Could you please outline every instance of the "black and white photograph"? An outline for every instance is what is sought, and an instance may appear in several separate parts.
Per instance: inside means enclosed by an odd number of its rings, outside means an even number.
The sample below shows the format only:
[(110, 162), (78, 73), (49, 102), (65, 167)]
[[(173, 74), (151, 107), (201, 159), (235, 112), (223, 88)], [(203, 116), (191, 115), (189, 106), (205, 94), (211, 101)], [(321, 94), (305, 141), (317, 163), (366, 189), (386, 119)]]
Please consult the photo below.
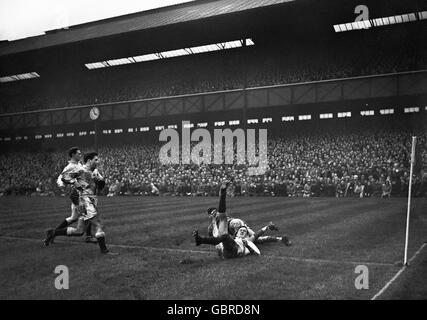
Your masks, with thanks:
[(166, 0), (162, 1), (40, 0), (0, 0), (0, 300), (130, 300), (162, 302), (152, 309), (153, 319), (212, 318), (219, 316), (247, 318), (270, 315), (285, 300), (427, 300), (427, 0)]

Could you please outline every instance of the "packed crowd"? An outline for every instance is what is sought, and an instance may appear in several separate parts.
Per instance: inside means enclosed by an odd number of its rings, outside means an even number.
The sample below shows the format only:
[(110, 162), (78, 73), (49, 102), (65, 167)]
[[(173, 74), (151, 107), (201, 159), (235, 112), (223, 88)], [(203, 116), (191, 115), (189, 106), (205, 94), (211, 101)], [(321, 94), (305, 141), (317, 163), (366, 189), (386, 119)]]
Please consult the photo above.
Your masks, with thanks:
[(395, 39), (399, 45), (394, 45), (391, 36), (365, 39), (361, 38), (354, 42), (352, 38), (332, 44), (329, 40), (317, 43), (299, 44), (288, 43), (284, 46), (257, 46), (241, 49), (183, 57), (145, 64), (133, 64), (116, 68), (107, 68), (55, 78), (52, 74), (49, 78), (3, 84), (0, 88), (0, 113), (17, 112), (32, 110), (132, 100), (225, 90), (274, 85), (371, 75), (427, 69), (427, 49), (424, 43), (406, 36)]
[[(249, 166), (235, 163), (228, 165), (201, 164), (177, 165), (162, 165), (159, 160), (160, 144), (101, 147), (99, 151), (102, 160), (101, 169), (107, 180), (107, 186), (103, 191), (105, 195), (141, 195), (202, 196), (216, 195), (221, 182), (227, 179), (234, 179), (233, 188), (229, 189), (232, 196), (269, 196), (312, 197), (322, 196), (335, 197), (390, 197), (407, 195), (409, 182), (409, 171), (411, 142), (409, 134), (398, 131), (378, 131), (367, 130), (360, 132), (326, 132), (322, 134), (288, 135), (284, 138), (268, 138), (268, 167), (264, 175), (250, 176), (246, 173)], [(43, 153), (12, 152), (0, 155), (0, 194), (5, 195), (13, 194), (44, 195), (62, 194), (65, 190), (57, 189), (55, 179), (67, 162), (65, 152)], [(427, 131), (418, 133), (417, 156), (413, 186), (413, 195), (417, 197), (427, 196)]]

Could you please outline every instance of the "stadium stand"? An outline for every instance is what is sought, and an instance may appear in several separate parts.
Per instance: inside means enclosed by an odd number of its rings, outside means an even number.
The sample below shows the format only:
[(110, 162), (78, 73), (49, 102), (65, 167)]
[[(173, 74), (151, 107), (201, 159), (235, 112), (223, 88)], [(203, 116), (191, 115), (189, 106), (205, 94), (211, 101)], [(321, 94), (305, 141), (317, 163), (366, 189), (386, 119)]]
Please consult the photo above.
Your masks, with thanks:
[[(248, 87), (257, 87), (363, 76), (422, 70), (427, 69), (427, 46), (420, 42), (419, 35), (406, 36), (404, 45), (394, 46), (400, 39), (400, 33), (394, 33), (387, 37), (374, 35), (354, 38), (349, 37), (331, 42), (327, 39), (322, 39), (316, 43), (293, 43), (287, 46), (277, 44), (257, 46), (218, 53), (210, 53), (165, 60), (160, 63), (152, 63), (94, 70), (83, 74), (57, 75), (46, 80), (36, 79), (20, 83), (3, 84), (0, 88), (0, 113), (6, 113), (114, 102), (197, 93), (237, 89)], [(315, 46), (322, 54), (312, 50)]]
[[(359, 118), (360, 109), (372, 102), (377, 112), (382, 106), (395, 105), (401, 109), (414, 105), (424, 109), (427, 59), (426, 29), (419, 24), (337, 34), (333, 30), (333, 23), (354, 19), (354, 6), (345, 16), (326, 5), (328, 16), (319, 20), (317, 10), (307, 10), (303, 1), (275, 0), (252, 1), (205, 0), (71, 27), (67, 30), (54, 30), (42, 36), (2, 44), (0, 48), (1, 75), (7, 75), (8, 70), (21, 70), (21, 61), (40, 69), (41, 77), (30, 80), (0, 83), (0, 124), (3, 130), (1, 138), (8, 150), (0, 154), (0, 194), (51, 195), (61, 193), (56, 187), (54, 177), (65, 164), (64, 149), (70, 140), (53, 139), (38, 141), (36, 137), (70, 134), (83, 130), (88, 141), (92, 139), (88, 133), (93, 129), (87, 112), (92, 105), (190, 94), (300, 83), (305, 84), (295, 90), (277, 92), (275, 105), (262, 105), (256, 100), (263, 94), (271, 94), (264, 89), (250, 99), (258, 104), (250, 106), (250, 102), (222, 104), (216, 110), (197, 106), (197, 112), (183, 108), (174, 113), (163, 110), (155, 114), (157, 106), (122, 105), (124, 113), (107, 110), (113, 115), (99, 120), (101, 128), (111, 130), (119, 122), (123, 129), (154, 124), (156, 116), (180, 119), (186, 116), (198, 119), (222, 112), (232, 114), (244, 124), (247, 119), (241, 116), (249, 108), (261, 118), (272, 112), (278, 118), (287, 113), (297, 115), (307, 109), (335, 113), (343, 105), (353, 109)], [(103, 170), (108, 180), (107, 195), (147, 195), (158, 189), (160, 195), (214, 195), (220, 182), (233, 176), (235, 180), (234, 195), (366, 197), (375, 196), (404, 196), (408, 187), (409, 164), (408, 153), (410, 135), (415, 134), (419, 137), (418, 156), (426, 160), (426, 128), (414, 132), (411, 124), (392, 126), (387, 118), (373, 127), (371, 123), (352, 127), (326, 126), (312, 130), (298, 123), (289, 130), (284, 126), (273, 128), (269, 131), (269, 167), (265, 176), (246, 176), (246, 166), (181, 165), (161, 166), (158, 157), (160, 146), (156, 140), (147, 138), (136, 145), (137, 138), (129, 139), (133, 144), (114, 145), (114, 135), (106, 136), (99, 150), (104, 162)], [(92, 70), (85, 69), (85, 63), (113, 59), (145, 53), (137, 50), (175, 49), (190, 45), (212, 43), (211, 34), (218, 41), (251, 37), (255, 45), (241, 48)], [(29, 135), (28, 144), (47, 145), (53, 140), (62, 146), (55, 151), (17, 152), (22, 135)], [(414, 195), (426, 196), (426, 171), (418, 160), (419, 177), (414, 181)], [(366, 79), (341, 87), (351, 77), (392, 74), (390, 78)], [(310, 86), (311, 82), (340, 79), (330, 87)], [(323, 90), (319, 97), (303, 100), (305, 93)], [(386, 10), (379, 15), (403, 13), (388, 5)], [(218, 94), (215, 99), (236, 101), (240, 98)], [(417, 73), (399, 78), (397, 73), (421, 70), (419, 78)], [(398, 1), (386, 1), (409, 10), (409, 4)], [(182, 28), (179, 36), (174, 43), (175, 28)], [(297, 19), (295, 13), (304, 13), (305, 22)], [(236, 32), (232, 21), (242, 21)], [(59, 115), (50, 111), (30, 112), (57, 108)], [(187, 38), (184, 30), (193, 30)], [(291, 98), (295, 91), (299, 96), (295, 99)], [(184, 99), (176, 103), (186, 105)], [(247, 95), (240, 100), (250, 100)], [(305, 21), (317, 21), (313, 25)]]
[[(391, 187), (391, 197), (407, 195), (409, 179), (410, 133), (404, 126), (395, 125), (393, 130), (378, 125), (374, 130), (371, 125), (349, 127), (345, 126), (330, 128), (318, 128), (310, 131), (305, 128), (295, 128), (283, 135), (270, 138), (268, 142), (268, 154), (269, 168), (264, 176), (247, 176), (247, 165), (160, 165), (158, 154), (161, 146), (158, 142), (133, 145), (103, 146), (99, 151), (102, 158), (102, 171), (108, 179), (105, 193), (111, 195), (153, 195), (152, 183), (158, 188), (160, 195), (183, 196), (201, 196), (216, 195), (218, 185), (226, 179), (234, 178), (235, 182), (232, 196), (264, 196), (315, 197), (319, 196), (334, 197), (385, 197)], [(66, 164), (65, 151), (56, 152), (10, 152), (0, 155), (0, 194), (5, 195), (15, 194), (38, 195), (51, 195), (65, 192), (55, 187), (55, 177), (52, 173), (59, 174), (62, 167)], [(421, 128), (418, 134), (417, 178), (413, 182), (413, 193), (415, 197), (427, 196), (427, 129)]]

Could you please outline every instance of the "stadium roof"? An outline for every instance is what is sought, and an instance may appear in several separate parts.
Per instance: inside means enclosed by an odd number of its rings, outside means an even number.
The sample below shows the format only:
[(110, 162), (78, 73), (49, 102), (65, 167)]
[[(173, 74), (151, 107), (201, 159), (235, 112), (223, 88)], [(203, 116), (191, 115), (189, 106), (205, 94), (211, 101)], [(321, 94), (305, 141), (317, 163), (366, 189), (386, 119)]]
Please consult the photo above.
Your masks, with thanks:
[(0, 48), (0, 56), (8, 55), (32, 50), (82, 41), (116, 35), (130, 32), (146, 30), (181, 23), (210, 18), (227, 14), (245, 11), (258, 8), (272, 6), (289, 2), (294, 2), (295, 0), (197, 0), (199, 1), (190, 2), (157, 9), (111, 18), (83, 24), (72, 26), (67, 29), (54, 30), (49, 31), (44, 35), (27, 38), (19, 40), (1, 43)]

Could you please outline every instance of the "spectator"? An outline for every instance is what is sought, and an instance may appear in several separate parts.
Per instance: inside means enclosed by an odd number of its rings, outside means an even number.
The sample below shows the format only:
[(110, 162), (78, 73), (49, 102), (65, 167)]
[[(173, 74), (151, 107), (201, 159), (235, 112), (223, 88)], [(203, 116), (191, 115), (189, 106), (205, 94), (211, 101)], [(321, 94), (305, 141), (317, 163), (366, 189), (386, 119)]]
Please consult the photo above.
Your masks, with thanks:
[(382, 186), (382, 193), (381, 197), (383, 198), (387, 197), (389, 198), (391, 197), (391, 193), (392, 189), (391, 184), (389, 180), (386, 180), (384, 184)]
[[(187, 195), (216, 196), (218, 192), (218, 185), (232, 174), (235, 178), (233, 196), (257, 195), (298, 197), (317, 196), (343, 197), (355, 194), (360, 197), (383, 196), (407, 196), (409, 184), (409, 158), (404, 148), (410, 148), (410, 134), (399, 129), (389, 130), (376, 126), (375, 130), (362, 128), (339, 130), (335, 127), (330, 133), (323, 128), (318, 131), (291, 134), (285, 133), (286, 139), (282, 136), (270, 138), (268, 144), (268, 159), (269, 167), (263, 176), (246, 176), (246, 166), (234, 164), (225, 165), (204, 164), (200, 165), (162, 165), (159, 161), (158, 154), (161, 147), (158, 143), (101, 147), (99, 151), (102, 161), (100, 169), (108, 179), (106, 191), (108, 196), (127, 195), (149, 195), (153, 194), (179, 196)], [(66, 156), (61, 152), (8, 152), (0, 154), (0, 193), (4, 195), (16, 194), (25, 195), (37, 194), (42, 195), (61, 194), (52, 180), (66, 163)], [(420, 170), (413, 182), (413, 196), (426, 196), (427, 182), (425, 167), (421, 166)], [(427, 131), (423, 129), (417, 133), (419, 144), (418, 152), (424, 154), (427, 143)]]

